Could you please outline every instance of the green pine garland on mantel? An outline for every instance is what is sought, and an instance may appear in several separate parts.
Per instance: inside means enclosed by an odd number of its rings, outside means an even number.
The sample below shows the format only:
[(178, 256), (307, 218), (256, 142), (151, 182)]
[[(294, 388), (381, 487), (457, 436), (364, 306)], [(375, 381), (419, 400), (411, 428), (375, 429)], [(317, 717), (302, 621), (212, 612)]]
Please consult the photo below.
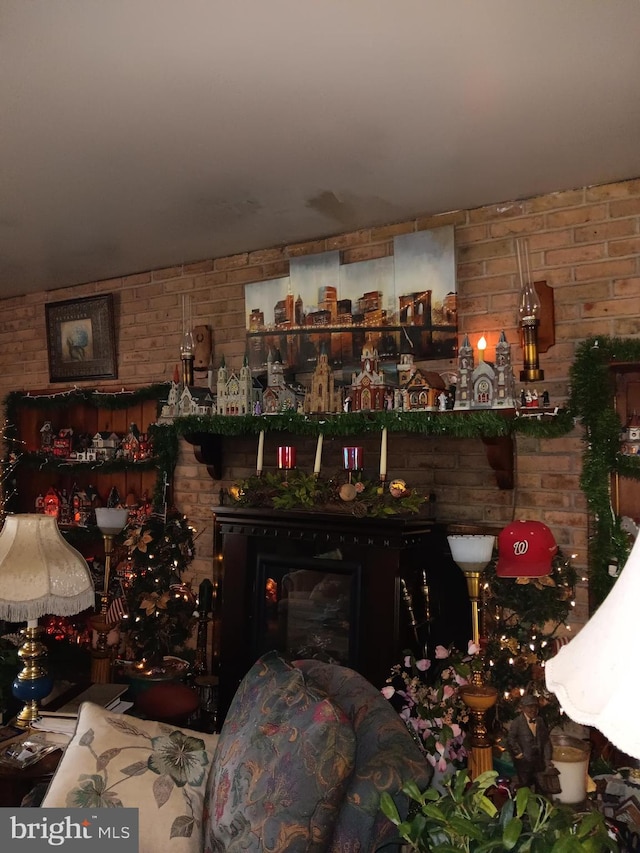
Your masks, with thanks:
[(359, 412), (330, 415), (308, 415), (289, 413), (255, 416), (185, 416), (174, 421), (179, 435), (214, 434), (225, 436), (257, 435), (262, 429), (266, 432), (284, 432), (304, 436), (316, 436), (320, 433), (327, 437), (335, 437), (377, 434), (385, 427), (391, 432), (403, 432), (427, 436), (465, 438), (498, 437), (518, 433), (546, 438), (559, 437), (568, 433), (573, 427), (573, 420), (565, 410), (554, 416), (541, 414), (539, 418), (517, 417), (512, 410), (502, 412), (488, 410), (465, 412)]
[(584, 428), (584, 448), (581, 481), (581, 487), (586, 496), (593, 523), (589, 544), (589, 584), (594, 606), (602, 603), (616, 580), (609, 573), (609, 565), (615, 561), (620, 568), (625, 564), (630, 548), (629, 539), (620, 528), (620, 518), (614, 515), (611, 503), (611, 477), (615, 474), (632, 479), (640, 479), (640, 458), (620, 453), (620, 439), (623, 426), (615, 410), (615, 384), (612, 369), (630, 364), (640, 372), (640, 339), (600, 337), (587, 339), (578, 346), (575, 359), (570, 372), (571, 392), (568, 406), (570, 414), (581, 422)]

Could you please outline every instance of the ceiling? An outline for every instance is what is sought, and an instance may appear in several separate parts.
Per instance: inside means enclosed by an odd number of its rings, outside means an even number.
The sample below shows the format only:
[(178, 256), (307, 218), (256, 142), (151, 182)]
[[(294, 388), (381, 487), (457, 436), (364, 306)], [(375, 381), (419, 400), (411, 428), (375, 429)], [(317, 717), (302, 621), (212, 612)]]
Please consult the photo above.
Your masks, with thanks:
[(640, 0), (103, 0), (0, 0), (0, 297), (48, 289), (334, 234), (361, 227), (640, 176)]

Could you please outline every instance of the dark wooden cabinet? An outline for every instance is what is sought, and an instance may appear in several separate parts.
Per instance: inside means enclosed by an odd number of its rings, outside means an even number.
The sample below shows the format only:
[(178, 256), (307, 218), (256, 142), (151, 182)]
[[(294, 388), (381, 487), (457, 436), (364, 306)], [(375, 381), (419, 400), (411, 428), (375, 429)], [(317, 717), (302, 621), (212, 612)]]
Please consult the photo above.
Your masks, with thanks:
[[(471, 633), (470, 606), (464, 576), (450, 557), (445, 527), (425, 518), (358, 518), (344, 513), (294, 512), (220, 507), (215, 510), (216, 583), (219, 591), (215, 615), (216, 625), (213, 660), (219, 676), (219, 724), (223, 720), (240, 680), (259, 656), (274, 646), (287, 655), (305, 657), (325, 653), (358, 670), (375, 685), (383, 687), (392, 665), (400, 661), (403, 649), (409, 648), (418, 653), (439, 643), (465, 649)], [(428, 586), (429, 613), (422, 588)], [(416, 627), (412, 627), (409, 599)]]

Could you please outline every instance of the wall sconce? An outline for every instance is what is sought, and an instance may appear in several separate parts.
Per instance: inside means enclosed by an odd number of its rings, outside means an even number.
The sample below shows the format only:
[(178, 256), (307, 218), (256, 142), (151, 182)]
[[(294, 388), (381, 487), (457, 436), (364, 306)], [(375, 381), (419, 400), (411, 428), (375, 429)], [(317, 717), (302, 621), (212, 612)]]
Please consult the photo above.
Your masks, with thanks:
[(544, 372), (539, 368), (538, 353), (538, 331), (540, 323), (540, 302), (534, 285), (531, 278), (527, 240), (516, 240), (516, 248), (520, 288), (518, 311), (518, 320), (522, 335), (522, 342), (524, 358), (524, 368), (520, 373), (520, 382), (535, 382), (544, 380)]

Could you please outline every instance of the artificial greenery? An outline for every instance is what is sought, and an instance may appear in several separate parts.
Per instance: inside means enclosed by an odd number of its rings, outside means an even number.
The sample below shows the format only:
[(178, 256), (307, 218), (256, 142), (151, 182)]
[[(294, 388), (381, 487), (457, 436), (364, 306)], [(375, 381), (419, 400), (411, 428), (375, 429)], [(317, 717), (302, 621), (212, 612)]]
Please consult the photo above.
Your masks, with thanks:
[(231, 487), (229, 491), (233, 499), (241, 506), (287, 510), (310, 510), (345, 511), (360, 517), (383, 517), (401, 514), (413, 514), (429, 510), (431, 506), (430, 499), (418, 492), (406, 488), (398, 480), (386, 485), (356, 478), (351, 485), (346, 482), (344, 471), (327, 480), (295, 469), (287, 472), (286, 476), (281, 472), (252, 476)]
[(384, 426), (391, 432), (403, 432), (421, 435), (466, 438), (500, 437), (516, 433), (551, 438), (567, 434), (573, 427), (573, 421), (564, 410), (552, 415), (540, 413), (539, 417), (515, 417), (512, 411), (483, 410), (466, 412), (401, 412), (397, 411), (355, 412), (328, 415), (306, 415), (295, 412), (256, 416), (250, 415), (233, 417), (217, 415), (213, 416), (187, 416), (176, 419), (175, 428), (180, 435), (211, 433), (226, 436), (256, 435), (260, 432), (284, 432), (304, 436), (344, 437), (358, 435), (379, 434)]
[(118, 539), (119, 546), (125, 550), (127, 557), (123, 574), (128, 616), (126, 623), (126, 641), (129, 651), (136, 660), (144, 660), (150, 666), (159, 665), (165, 655), (183, 654), (186, 641), (191, 635), (194, 624), (195, 600), (189, 589), (182, 582), (182, 576), (194, 558), (194, 532), (186, 518), (174, 508), (165, 513), (153, 512), (142, 520), (130, 522)]
[(616, 474), (632, 479), (640, 479), (640, 458), (627, 456), (620, 452), (620, 436), (623, 426), (615, 409), (615, 387), (612, 366), (628, 364), (640, 364), (640, 339), (628, 339), (601, 337), (587, 339), (578, 346), (575, 359), (570, 372), (571, 392), (568, 406), (571, 416), (579, 419), (584, 427), (584, 449), (582, 465), (581, 484), (593, 521), (589, 544), (589, 588), (595, 606), (603, 600), (615, 582), (615, 578), (609, 574), (609, 564), (624, 566), (630, 550), (629, 538), (620, 530), (620, 518), (615, 516), (611, 504), (611, 476)]
[(513, 797), (504, 788), (496, 789), (497, 774), (494, 770), (483, 773), (470, 783), (466, 770), (461, 770), (440, 790), (431, 787), (422, 793), (414, 782), (406, 784), (403, 790), (415, 805), (407, 819), (402, 820), (391, 796), (385, 792), (381, 795), (381, 810), (398, 829), (399, 834), (410, 850), (419, 853), (456, 853), (461, 850), (467, 853), (486, 853), (505, 850), (517, 853), (602, 853), (606, 850), (618, 850), (617, 844), (609, 835), (603, 816), (598, 811), (577, 812), (568, 805), (555, 803), (523, 786)]
[(34, 394), (27, 392), (18, 391), (10, 392), (5, 398), (5, 406), (6, 416), (9, 421), (16, 421), (18, 407), (29, 407), (45, 410), (63, 409), (73, 405), (80, 404), (89, 405), (99, 409), (121, 410), (149, 400), (160, 400), (167, 397), (169, 387), (168, 383), (158, 383), (133, 390), (107, 393), (92, 389), (74, 388), (66, 391)]
[(577, 574), (570, 561), (560, 551), (553, 557), (551, 574), (537, 578), (497, 577), (495, 558), (486, 568), (484, 578), (486, 585), (484, 610), (487, 615), (487, 641), (484, 653), (493, 686), (498, 688), (497, 717), (503, 724), (512, 719), (518, 711), (518, 704), (523, 691), (542, 694), (541, 711), (550, 729), (561, 720), (557, 699), (546, 691), (542, 664), (554, 654), (554, 639), (560, 627), (566, 623), (572, 608)]

